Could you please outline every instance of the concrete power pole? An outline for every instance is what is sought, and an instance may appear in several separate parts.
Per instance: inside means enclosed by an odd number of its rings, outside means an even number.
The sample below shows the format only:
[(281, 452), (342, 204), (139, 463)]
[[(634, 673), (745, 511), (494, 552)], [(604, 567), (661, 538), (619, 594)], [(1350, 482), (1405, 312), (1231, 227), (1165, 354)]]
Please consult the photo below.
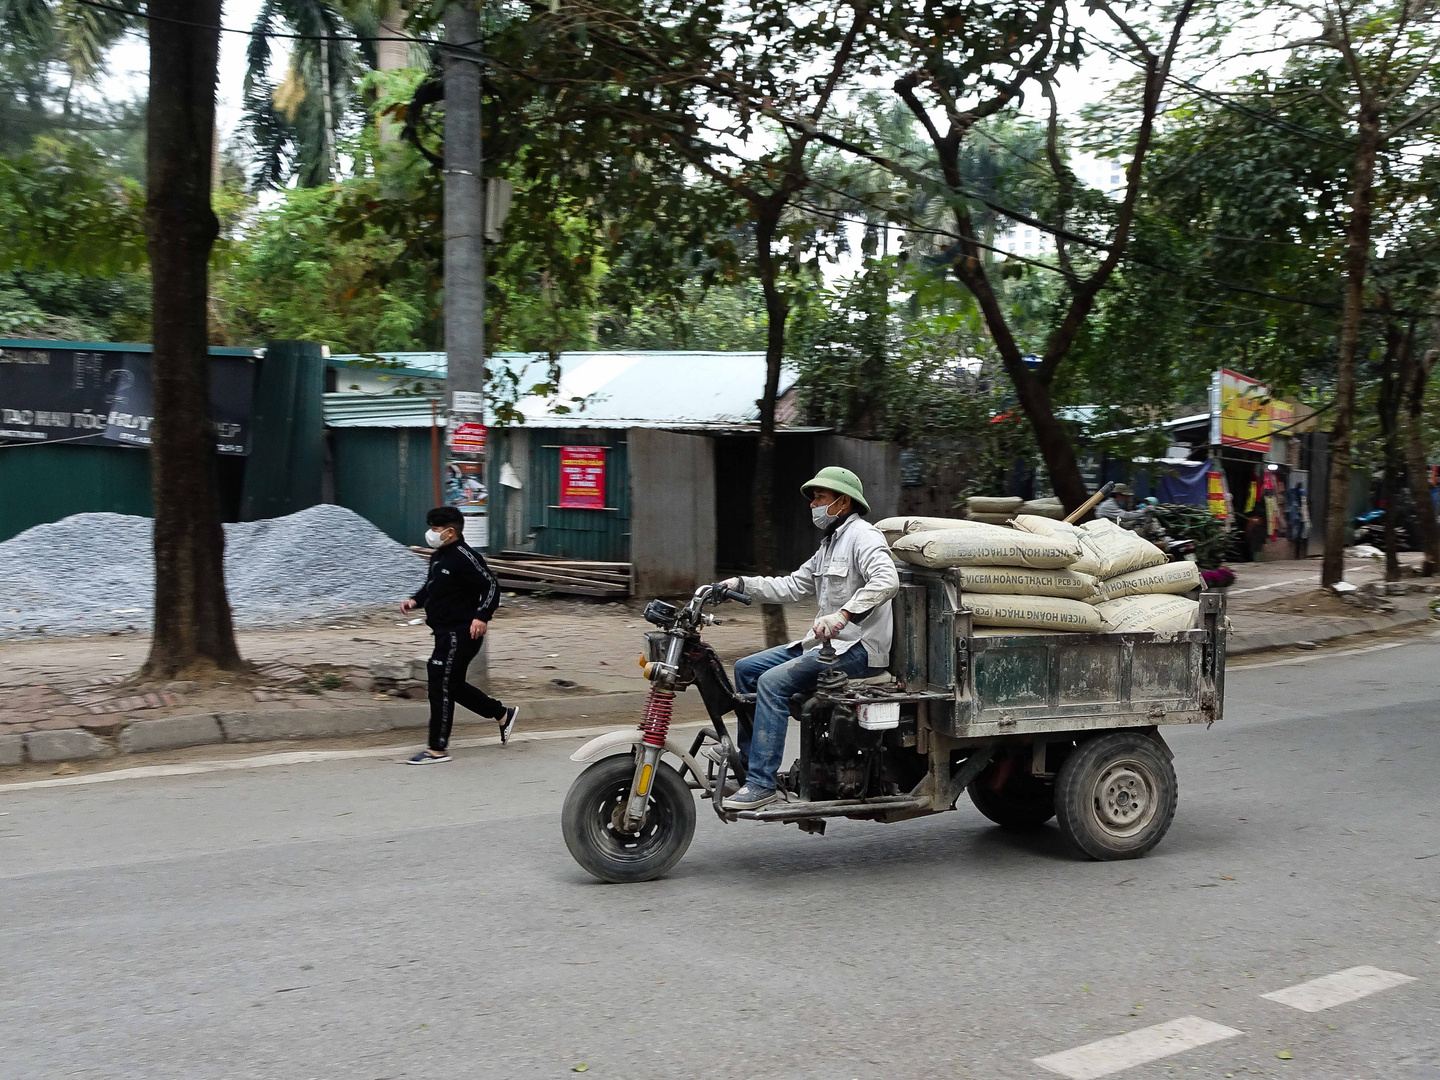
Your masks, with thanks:
[(448, 360), (448, 405), (450, 461), (445, 471), (445, 497), (466, 515), (466, 541), (478, 549), (488, 546), (487, 496), (484, 468), (483, 392), (485, 375), (484, 323), (485, 311), (483, 169), (478, 19), (473, 0), (449, 4), (445, 17), (444, 83), (445, 105), (444, 148), (444, 297), (445, 343)]

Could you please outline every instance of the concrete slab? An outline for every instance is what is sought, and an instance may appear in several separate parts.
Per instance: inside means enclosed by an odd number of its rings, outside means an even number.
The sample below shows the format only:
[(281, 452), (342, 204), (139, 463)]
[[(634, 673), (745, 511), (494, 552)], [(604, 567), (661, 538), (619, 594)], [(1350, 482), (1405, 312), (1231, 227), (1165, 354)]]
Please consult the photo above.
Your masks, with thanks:
[(47, 731), (31, 732), (24, 736), (26, 752), (30, 761), (42, 763), (95, 758), (109, 756), (115, 753), (115, 749), (105, 740), (87, 731), (79, 729), (61, 729)]
[(399, 705), (375, 708), (270, 710), (266, 711), (223, 713), (217, 716), (226, 742), (256, 742), (289, 739), (335, 737), (388, 731), (395, 727), (392, 715)]
[(119, 747), (122, 753), (132, 753), (172, 749), (223, 742), (223, 735), (217, 718), (212, 715), (191, 715), (136, 721), (128, 725), (119, 735)]
[(24, 734), (10, 734), (8, 735), (0, 735), (0, 765), (13, 765), (22, 763), (24, 759)]

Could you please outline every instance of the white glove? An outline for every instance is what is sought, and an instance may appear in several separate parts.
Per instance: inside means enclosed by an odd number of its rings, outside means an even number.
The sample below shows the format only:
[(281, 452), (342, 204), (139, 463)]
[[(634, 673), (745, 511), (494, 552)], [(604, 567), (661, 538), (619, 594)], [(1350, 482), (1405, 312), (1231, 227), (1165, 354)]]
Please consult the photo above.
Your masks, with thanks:
[(813, 633), (821, 640), (828, 640), (838, 636), (849, 621), (849, 617), (843, 610), (832, 614), (819, 616), (815, 621), (812, 628)]

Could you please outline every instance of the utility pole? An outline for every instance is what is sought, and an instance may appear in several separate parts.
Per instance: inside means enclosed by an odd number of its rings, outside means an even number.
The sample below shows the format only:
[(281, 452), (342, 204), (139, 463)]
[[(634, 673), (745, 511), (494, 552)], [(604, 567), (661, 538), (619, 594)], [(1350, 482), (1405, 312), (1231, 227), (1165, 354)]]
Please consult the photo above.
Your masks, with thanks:
[(484, 325), (485, 314), (483, 164), (481, 129), (481, 75), (478, 22), (475, 0), (451, 3), (445, 13), (444, 85), (445, 103), (444, 144), (444, 306), (450, 461), (446, 469), (446, 501), (459, 507), (466, 517), (466, 541), (477, 549), (488, 546), (487, 495), (484, 470), (483, 394), (485, 374)]

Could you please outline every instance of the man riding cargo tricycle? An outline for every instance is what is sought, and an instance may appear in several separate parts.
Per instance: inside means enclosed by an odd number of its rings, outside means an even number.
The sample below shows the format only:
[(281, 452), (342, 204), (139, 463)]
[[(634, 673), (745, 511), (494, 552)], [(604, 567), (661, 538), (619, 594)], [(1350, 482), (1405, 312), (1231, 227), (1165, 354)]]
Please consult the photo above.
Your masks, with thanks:
[[(803, 488), (825, 538), (813, 559), (788, 577), (736, 579), (700, 587), (683, 607), (656, 600), (646, 607), (644, 671), (651, 685), (640, 726), (598, 737), (571, 756), (589, 764), (566, 795), (561, 822), (567, 846), (582, 868), (606, 883), (644, 881), (664, 875), (685, 854), (694, 833), (696, 793), (709, 800), (719, 819), (791, 823), (818, 835), (834, 817), (891, 822), (952, 810), (963, 791), (989, 819), (1008, 829), (1034, 829), (1055, 817), (1063, 833), (1091, 859), (1121, 859), (1141, 856), (1162, 839), (1176, 811), (1177, 783), (1160, 725), (1213, 722), (1222, 715), (1225, 656), (1224, 598), (1201, 594), (1197, 629), (1114, 633), (975, 630), (956, 570), (895, 567), (878, 532), (860, 516), (868, 511), (858, 477), (831, 467)], [(804, 640), (739, 660), (733, 684), (701, 630), (715, 620), (705, 609), (730, 601), (791, 600), (815, 594), (820, 612)], [(686, 745), (670, 733), (674, 696), (694, 685), (711, 721)], [(800, 722), (799, 757), (780, 773), (786, 728), (792, 718)]]

